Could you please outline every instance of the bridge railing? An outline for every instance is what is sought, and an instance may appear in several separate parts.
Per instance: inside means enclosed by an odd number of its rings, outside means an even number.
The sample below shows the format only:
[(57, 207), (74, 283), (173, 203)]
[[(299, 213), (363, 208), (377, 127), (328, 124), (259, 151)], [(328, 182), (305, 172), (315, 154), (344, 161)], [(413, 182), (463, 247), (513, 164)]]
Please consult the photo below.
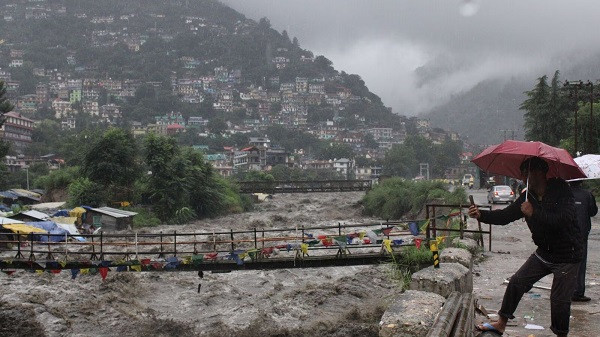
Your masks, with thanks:
[[(466, 214), (470, 206), (461, 204), (426, 204), (426, 217), (431, 220), (426, 230), (426, 239), (429, 240), (438, 236), (438, 232), (442, 233), (459, 233), (460, 239), (464, 238), (464, 233), (480, 234), (477, 238), (477, 243), (484, 249), (484, 242), (483, 235), (488, 235), (488, 248), (490, 252), (492, 249), (492, 226), (488, 224), (488, 231), (483, 230), (480, 222), (478, 222), (478, 230), (471, 230), (467, 228)], [(448, 210), (457, 209), (460, 214), (459, 222), (460, 226), (458, 229), (448, 227), (444, 225), (438, 227), (439, 219), (436, 213), (440, 213), (441, 210), (447, 211)], [(476, 205), (481, 209), (493, 209), (488, 205)]]
[[(356, 230), (347, 232), (351, 229), (375, 230), (387, 233), (379, 236), (382, 240), (402, 236), (410, 235), (410, 231), (398, 228), (399, 222), (379, 222), (377, 223), (345, 224), (339, 223), (333, 226), (301, 226), (290, 228), (284, 228), (218, 231), (210, 232), (183, 233), (175, 231), (171, 233), (107, 233), (101, 232), (97, 234), (31, 234), (25, 235), (2, 233), (13, 238), (0, 241), (1, 246), (13, 246), (2, 251), (14, 253), (14, 258), (34, 260), (42, 256), (49, 260), (58, 256), (62, 258), (81, 259), (87, 255), (92, 260), (101, 260), (109, 256), (127, 259), (140, 256), (157, 256), (161, 258), (168, 256), (229, 253), (239, 250), (256, 250), (260, 251), (274, 247), (283, 250), (291, 250), (287, 245), (329, 240), (329, 244), (322, 244), (306, 247), (310, 251), (340, 250), (340, 246), (333, 243), (332, 238), (358, 234)], [(349, 242), (346, 247), (354, 249), (378, 249), (382, 243), (375, 240), (375, 242), (356, 244)], [(313, 235), (313, 231), (323, 231), (322, 235)], [(413, 245), (412, 242), (395, 246)]]
[(302, 181), (290, 180), (288, 181), (240, 181), (238, 184), (242, 193), (266, 193), (270, 194), (281, 193), (297, 193), (320, 192), (334, 192), (357, 191), (365, 191), (371, 189), (372, 185), (372, 180), (330, 180), (308, 181)]

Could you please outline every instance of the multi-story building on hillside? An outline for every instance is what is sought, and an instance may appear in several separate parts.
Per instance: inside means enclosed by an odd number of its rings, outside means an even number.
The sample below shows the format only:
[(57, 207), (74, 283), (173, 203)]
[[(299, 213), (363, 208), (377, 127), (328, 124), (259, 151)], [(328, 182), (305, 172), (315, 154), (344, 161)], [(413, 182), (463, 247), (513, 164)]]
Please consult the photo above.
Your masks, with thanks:
[(13, 144), (13, 149), (20, 153), (32, 142), (31, 138), (34, 127), (34, 121), (24, 117), (20, 114), (16, 112), (9, 112), (3, 115), (6, 119), (4, 123), (0, 128), (0, 138)]

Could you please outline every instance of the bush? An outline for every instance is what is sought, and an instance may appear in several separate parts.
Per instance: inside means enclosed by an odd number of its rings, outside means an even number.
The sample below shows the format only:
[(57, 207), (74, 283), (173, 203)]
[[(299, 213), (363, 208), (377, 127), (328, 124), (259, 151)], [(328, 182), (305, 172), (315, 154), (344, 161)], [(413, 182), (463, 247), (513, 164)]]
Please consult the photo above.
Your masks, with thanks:
[(69, 185), (68, 190), (68, 198), (67, 202), (70, 207), (74, 207), (80, 205), (87, 205), (95, 207), (105, 204), (106, 200), (105, 196), (105, 192), (101, 185), (93, 182), (87, 178), (78, 178)]
[(46, 191), (47, 194), (55, 190), (61, 189), (65, 189), (76, 179), (80, 176), (79, 167), (67, 167), (59, 170), (52, 171), (48, 174), (40, 177), (34, 180), (33, 185), (36, 188), (40, 188)]
[(148, 227), (152, 227), (160, 225), (161, 223), (160, 219), (157, 218), (152, 211), (145, 208), (139, 207), (141, 208), (131, 208), (127, 210), (138, 213), (133, 219), (133, 228)]
[(402, 290), (407, 290), (410, 285), (412, 277), (412, 273), (423, 266), (427, 266), (433, 264), (433, 253), (424, 245), (419, 248), (412, 246), (405, 247), (402, 251), (400, 260), (394, 261), (390, 264), (391, 272), (390, 277), (394, 280), (398, 281)]
[(426, 204), (436, 200), (440, 200), (448, 204), (455, 204), (466, 203), (467, 199), (465, 191), (461, 188), (457, 188), (452, 192), (449, 191), (447, 185), (441, 182), (429, 181), (410, 181), (399, 178), (390, 178), (377, 185), (363, 197), (364, 211), (365, 215), (375, 216), (385, 219), (400, 219), (404, 217), (417, 216), (422, 210)]

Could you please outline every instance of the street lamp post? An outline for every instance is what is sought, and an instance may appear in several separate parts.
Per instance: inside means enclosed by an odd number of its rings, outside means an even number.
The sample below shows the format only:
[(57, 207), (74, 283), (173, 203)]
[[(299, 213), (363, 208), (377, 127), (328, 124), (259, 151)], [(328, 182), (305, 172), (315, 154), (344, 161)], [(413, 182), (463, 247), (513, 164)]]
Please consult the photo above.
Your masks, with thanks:
[(27, 189), (29, 192), (29, 181), (28, 166), (25, 167), (26, 173), (26, 181)]
[[(578, 151), (578, 123), (579, 93), (579, 89), (581, 89), (583, 85), (583, 81), (565, 81), (564, 85), (574, 89), (575, 102), (574, 117), (574, 154), (576, 155)], [(570, 92), (570, 96), (573, 97), (573, 92)]]

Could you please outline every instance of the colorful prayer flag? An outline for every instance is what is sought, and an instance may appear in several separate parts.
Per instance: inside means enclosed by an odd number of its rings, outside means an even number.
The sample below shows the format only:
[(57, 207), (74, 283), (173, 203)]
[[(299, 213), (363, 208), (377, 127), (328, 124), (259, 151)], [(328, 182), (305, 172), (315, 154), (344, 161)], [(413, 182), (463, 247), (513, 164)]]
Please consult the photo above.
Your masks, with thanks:
[(103, 281), (106, 279), (108, 272), (108, 267), (100, 267), (99, 270), (99, 272), (101, 276)]
[(392, 248), (391, 246), (392, 240), (386, 239), (384, 239), (382, 244), (385, 249), (388, 253), (392, 253)]
[(413, 236), (416, 236), (420, 234), (419, 228), (416, 222), (410, 222), (408, 226), (410, 231)]

